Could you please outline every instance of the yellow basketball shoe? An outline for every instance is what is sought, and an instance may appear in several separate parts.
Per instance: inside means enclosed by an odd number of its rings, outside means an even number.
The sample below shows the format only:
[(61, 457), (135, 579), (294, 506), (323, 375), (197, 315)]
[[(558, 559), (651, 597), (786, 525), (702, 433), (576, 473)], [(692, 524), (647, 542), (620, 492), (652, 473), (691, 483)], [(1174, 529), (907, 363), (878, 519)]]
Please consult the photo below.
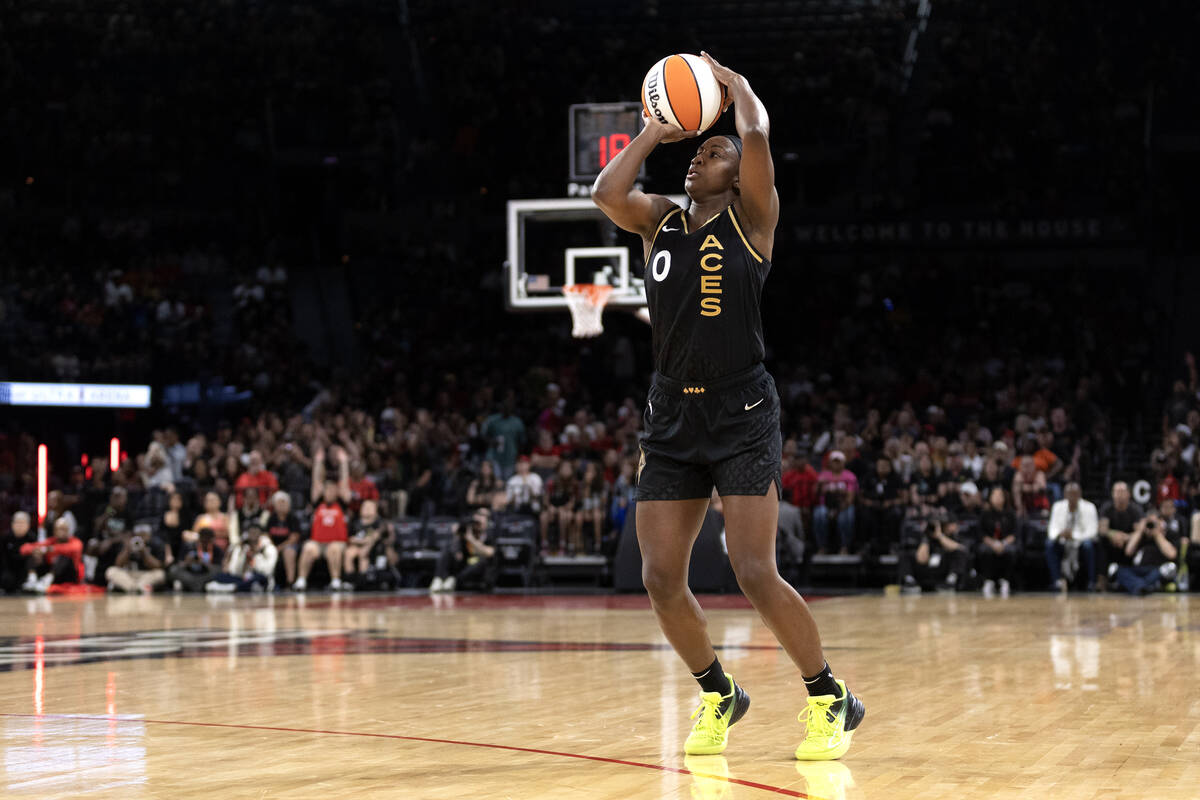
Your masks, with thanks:
[(861, 701), (851, 694), (842, 679), (836, 681), (842, 692), (840, 699), (830, 695), (810, 696), (807, 700), (807, 710), (799, 718), (807, 727), (806, 736), (795, 752), (796, 759), (806, 761), (831, 760), (839, 758), (846, 753), (850, 746), (852, 734), (861, 722), (865, 714), (865, 709)]
[(722, 753), (727, 745), (729, 727), (743, 717), (750, 705), (750, 699), (747, 693), (735, 683), (730, 673), (724, 673), (730, 682), (731, 692), (723, 696), (715, 692), (700, 692), (700, 705), (691, 716), (692, 720), (698, 718), (685, 743), (685, 753), (689, 755), (712, 755)]

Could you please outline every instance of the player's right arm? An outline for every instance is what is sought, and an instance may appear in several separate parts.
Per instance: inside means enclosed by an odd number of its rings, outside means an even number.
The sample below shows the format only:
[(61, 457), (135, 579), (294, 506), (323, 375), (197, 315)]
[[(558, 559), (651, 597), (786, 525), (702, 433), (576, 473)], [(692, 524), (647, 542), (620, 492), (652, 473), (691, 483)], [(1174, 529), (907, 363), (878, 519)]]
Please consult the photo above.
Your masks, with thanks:
[(677, 141), (697, 136), (699, 131), (682, 132), (649, 118), (644, 111), (645, 128), (607, 164), (593, 184), (592, 197), (597, 206), (620, 228), (641, 235), (646, 241), (650, 239), (659, 220), (673, 204), (664, 196), (644, 193), (634, 186), (642, 164), (659, 143)]

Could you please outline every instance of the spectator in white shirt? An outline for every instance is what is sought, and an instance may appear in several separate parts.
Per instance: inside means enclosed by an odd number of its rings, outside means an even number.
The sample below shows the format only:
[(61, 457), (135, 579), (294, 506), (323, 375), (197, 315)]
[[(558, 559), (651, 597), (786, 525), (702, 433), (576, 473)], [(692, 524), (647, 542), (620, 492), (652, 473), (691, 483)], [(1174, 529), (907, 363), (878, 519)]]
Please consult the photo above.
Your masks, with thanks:
[(1082, 499), (1079, 483), (1071, 482), (1064, 489), (1064, 498), (1053, 504), (1047, 530), (1046, 558), (1053, 588), (1066, 592), (1069, 578), (1064, 577), (1062, 567), (1063, 563), (1076, 564), (1081, 557), (1086, 570), (1088, 591), (1094, 590), (1096, 578), (1096, 565), (1095, 551), (1098, 529), (1098, 516), (1096, 506), (1089, 501)]
[(536, 514), (540, 511), (542, 494), (544, 488), (542, 479), (539, 475), (531, 471), (531, 464), (528, 456), (522, 455), (517, 460), (515, 473), (507, 480), (506, 485), (507, 506), (509, 511), (528, 514)]

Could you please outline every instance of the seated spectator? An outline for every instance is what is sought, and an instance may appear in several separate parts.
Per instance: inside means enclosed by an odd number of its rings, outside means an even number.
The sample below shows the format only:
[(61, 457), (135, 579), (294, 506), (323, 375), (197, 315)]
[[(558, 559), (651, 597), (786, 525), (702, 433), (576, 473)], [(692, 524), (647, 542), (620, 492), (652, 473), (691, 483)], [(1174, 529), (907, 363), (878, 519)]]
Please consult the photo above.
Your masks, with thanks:
[(128, 507), (128, 495), (124, 487), (117, 486), (112, 488), (108, 503), (101, 513), (93, 520), (93, 541), (104, 538), (110, 535), (132, 530), (134, 519), (131, 511)]
[(1132, 501), (1128, 484), (1121, 480), (1112, 485), (1111, 499), (1102, 506), (1098, 513), (1098, 542), (1105, 565), (1106, 585), (1114, 580), (1119, 567), (1132, 565), (1131, 557), (1126, 552), (1126, 547), (1134, 532), (1140, 529), (1145, 513), (1140, 505)]
[(554, 443), (553, 435), (550, 430), (542, 428), (538, 430), (538, 442), (532, 449), (530, 456), (531, 468), (544, 482), (549, 480), (557, 471), (561, 458), (561, 448)]
[(137, 524), (131, 533), (123, 535), (124, 539), (113, 566), (107, 568), (104, 575), (110, 591), (120, 590), (127, 593), (138, 592), (148, 594), (165, 582), (167, 562), (166, 546), (161, 539), (153, 535), (152, 527), (147, 524)]
[(1036, 462), (1032, 456), (1021, 456), (1017, 462), (1017, 471), (1013, 476), (1011, 493), (1017, 515), (1028, 517), (1044, 517), (1050, 508), (1049, 494), (1045, 473), (1037, 468)]
[(298, 567), (298, 576), (292, 588), (301, 593), (307, 589), (307, 579), (316, 560), (322, 557), (326, 562), (331, 577), (330, 586), (331, 591), (340, 591), (343, 587), (341, 576), (348, 534), (345, 508), (350, 498), (348, 457), (344, 449), (336, 448), (339, 465), (340, 480), (325, 479), (325, 455), (323, 450), (318, 450), (315, 456), (311, 492), (312, 502), (320, 502), (313, 513), (310, 538), (302, 545)]
[(818, 553), (827, 553), (829, 549), (829, 527), (831, 519), (837, 523), (841, 554), (848, 554), (853, 544), (855, 528), (855, 500), (858, 490), (857, 476), (845, 468), (845, 454), (836, 450), (829, 454), (830, 468), (820, 473), (818, 480), (819, 505), (814, 509), (814, 534), (818, 547)]
[(281, 555), (285, 572), (286, 586), (291, 586), (296, 578), (296, 571), (302, 536), (300, 522), (295, 512), (291, 511), (291, 496), (282, 490), (273, 494), (271, 498), (271, 510), (264, 529)]
[(905, 501), (903, 487), (893, 470), (891, 460), (882, 456), (876, 460), (874, 475), (864, 483), (859, 501), (862, 508), (865, 532), (874, 549), (881, 553), (891, 552), (893, 547), (898, 543), (898, 528), (901, 517), (901, 509)]
[(923, 522), (924, 532), (915, 550), (905, 548), (900, 555), (899, 565), (902, 592), (919, 593), (923, 585), (939, 584), (939, 588), (952, 591), (965, 586), (970, 564), (970, 547), (960, 534), (957, 521), (950, 519)]
[(9, 531), (0, 536), (0, 589), (7, 593), (14, 593), (20, 589), (22, 581), (26, 574), (26, 558), (20, 552), (23, 545), (30, 541), (31, 517), (27, 512), (19, 511), (12, 515)]
[(788, 466), (782, 475), (783, 500), (799, 508), (806, 524), (811, 521), (812, 514), (817, 502), (817, 486), (820, 474), (812, 467), (807, 451), (797, 450), (791, 458)]
[(467, 505), (471, 511), (477, 508), (487, 508), (491, 510), (504, 507), (504, 486), (496, 473), (494, 465), (486, 459), (481, 462), (479, 475), (472, 480), (468, 488), (467, 497)]
[(1050, 514), (1045, 549), (1047, 564), (1051, 579), (1051, 588), (1066, 592), (1082, 557), (1089, 592), (1095, 590), (1096, 572), (1096, 558), (1095, 549), (1098, 530), (1098, 515), (1095, 505), (1089, 501), (1082, 499), (1080, 486), (1072, 481), (1064, 489), (1064, 499), (1055, 502)]
[(227, 548), (230, 540), (230, 517), (226, 512), (221, 510), (221, 502), (220, 495), (215, 491), (210, 491), (204, 495), (203, 504), (203, 510), (194, 520), (191, 530), (198, 531), (207, 528), (212, 530), (217, 546), (221, 548), (222, 552)]
[(908, 490), (908, 499), (909, 507), (907, 511), (907, 516), (927, 519), (934, 515), (938, 508), (939, 494), (940, 474), (935, 470), (931, 456), (927, 453), (923, 453), (917, 457), (917, 464), (910, 478)]
[[(223, 561), (223, 570), (204, 585), (205, 591), (211, 593), (220, 593), (258, 591), (271, 591), (274, 587), (274, 576), (278, 555), (276, 548), (260, 523), (255, 521), (248, 525), (238, 544), (232, 546)], [(246, 497), (253, 497), (255, 493), (251, 492)]]
[(596, 462), (589, 461), (585, 464), (583, 476), (579, 483), (574, 524), (576, 539), (575, 552), (583, 552), (582, 532), (584, 525), (590, 523), (593, 531), (592, 553), (601, 553), (604, 535), (606, 531), (604, 522), (607, 503), (607, 486)]
[(1116, 573), (1116, 580), (1129, 594), (1137, 596), (1151, 593), (1159, 588), (1164, 582), (1173, 580), (1176, 576), (1176, 563), (1182, 539), (1182, 525), (1176, 514), (1173, 500), (1164, 500), (1157, 511), (1150, 511), (1140, 529), (1132, 534), (1126, 546), (1126, 554), (1130, 556), (1131, 564), (1120, 566)]
[(951, 513), (958, 519), (960, 528), (967, 535), (973, 537), (984, 507), (980, 493), (974, 481), (966, 481), (958, 485), (955, 508)]
[(357, 514), (363, 502), (368, 501), (378, 502), (380, 498), (380, 493), (374, 481), (366, 475), (366, 469), (364, 463), (360, 460), (356, 460), (351, 464), (349, 485), (351, 493), (351, 498), (349, 502), (351, 512)]
[(236, 510), (231, 509), (229, 513), (231, 521), (236, 519), (238, 536), (231, 535), (231, 539), (240, 539), (241, 532), (248, 530), (249, 526), (255, 524), (264, 530), (269, 512), (259, 501), (257, 491), (248, 491), (243, 496), (243, 502), (241, 508)]
[(48, 493), (47, 500), (47, 513), (42, 525), (42, 530), (48, 533), (53, 531), (59, 517), (67, 520), (71, 536), (77, 536), (77, 521), (75, 516), (67, 507), (67, 503), (62, 491), (53, 490)]
[(557, 474), (545, 485), (544, 508), (539, 517), (540, 525), (541, 550), (544, 554), (550, 551), (548, 538), (550, 526), (555, 525), (558, 531), (557, 552), (567, 551), (574, 555), (576, 545), (577, 527), (576, 505), (580, 489), (573, 462), (564, 459), (561, 463)]
[(345, 551), (343, 574), (349, 586), (354, 587), (366, 582), (367, 577), (379, 558), (383, 558), (381, 567), (385, 569), (396, 564), (397, 559), (391, 540), (391, 526), (379, 516), (377, 503), (372, 500), (365, 500), (353, 521), (349, 538)]
[(152, 441), (144, 457), (144, 464), (140, 475), (143, 487), (147, 489), (156, 488), (170, 490), (174, 488), (175, 476), (171, 464), (170, 458), (164, 446), (156, 441)]
[(249, 452), (247, 470), (241, 474), (237, 476), (234, 486), (235, 490), (237, 507), (241, 508), (244, 502), (244, 497), (248, 490), (252, 490), (257, 493), (260, 506), (265, 505), (270, 495), (279, 488), (275, 474), (265, 468), (263, 456), (256, 450)]
[(185, 538), (183, 550), (178, 558), (167, 570), (167, 577), (177, 591), (200, 592), (217, 573), (224, 560), (225, 550), (217, 544), (215, 534), (211, 528), (200, 528), (194, 540), (189, 536)]
[(531, 472), (530, 459), (526, 456), (522, 456), (517, 461), (514, 474), (506, 481), (506, 505), (509, 512), (536, 515), (541, 511), (543, 495), (543, 481), (536, 473)]
[(27, 577), (22, 590), (45, 594), (52, 584), (74, 584), (83, 581), (84, 571), (82, 560), (83, 544), (81, 540), (71, 535), (68, 521), (60, 516), (55, 525), (52, 538), (40, 542), (30, 541), (20, 546), (19, 553), (26, 558), (25, 567)]
[(442, 549), (436, 566), (435, 575), (430, 587), (430, 592), (452, 592), (457, 588), (471, 586), (489, 591), (494, 584), (496, 575), (496, 549), (491, 543), (492, 537), (490, 513), (484, 509), (479, 509), (474, 512), (470, 521), (462, 523), (456, 528), (455, 535)]
[(609, 513), (615, 529), (619, 534), (624, 528), (625, 522), (629, 509), (633, 507), (636, 500), (636, 471), (634, 462), (630, 459), (622, 459), (618, 475), (613, 486)]
[(168, 560), (182, 551), (184, 527), (183, 518), (183, 495), (177, 491), (171, 493), (168, 498), (168, 504), (159, 521), (156, 535), (163, 542), (167, 549)]
[(984, 597), (993, 597), (998, 583), (1001, 598), (1008, 597), (1020, 554), (1015, 513), (1008, 507), (1007, 494), (1003, 488), (996, 486), (991, 491), (987, 506), (981, 514), (979, 524), (980, 541), (977, 558), (978, 573), (983, 582), (982, 591)]

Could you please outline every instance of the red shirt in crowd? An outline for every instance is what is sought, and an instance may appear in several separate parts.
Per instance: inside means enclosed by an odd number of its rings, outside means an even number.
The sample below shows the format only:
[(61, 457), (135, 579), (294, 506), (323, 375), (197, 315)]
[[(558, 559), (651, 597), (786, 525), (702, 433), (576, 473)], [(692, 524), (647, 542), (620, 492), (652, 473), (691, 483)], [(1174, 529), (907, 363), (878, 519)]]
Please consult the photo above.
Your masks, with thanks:
[(1181, 496), (1180, 486), (1178, 480), (1172, 475), (1168, 474), (1162, 481), (1157, 488), (1157, 498), (1160, 503), (1164, 500), (1179, 500)]
[(356, 512), (363, 501), (369, 500), (378, 501), (380, 494), (378, 488), (369, 477), (364, 476), (360, 481), (350, 481), (350, 487), (352, 494), (351, 510)]
[(79, 538), (71, 536), (65, 543), (52, 538), (41, 542), (29, 542), (21, 546), (19, 551), (22, 556), (28, 556), (39, 550), (44, 551), (46, 561), (51, 564), (60, 556), (66, 556), (74, 562), (78, 577), (78, 582), (83, 582), (86, 574), (82, 560), (83, 544)]
[(346, 518), (340, 503), (327, 504), (323, 502), (315, 509), (312, 520), (311, 537), (312, 541), (321, 543), (330, 542), (347, 542), (347, 527)]
[(817, 493), (818, 474), (810, 464), (806, 464), (803, 469), (790, 469), (782, 475), (783, 499), (800, 508), (811, 508), (816, 505)]
[(235, 483), (235, 488), (238, 508), (242, 506), (245, 490), (254, 488), (258, 491), (260, 504), (265, 507), (268, 503), (270, 495), (278, 490), (278, 482), (275, 475), (271, 471), (263, 469), (256, 474), (246, 472), (239, 476)]

